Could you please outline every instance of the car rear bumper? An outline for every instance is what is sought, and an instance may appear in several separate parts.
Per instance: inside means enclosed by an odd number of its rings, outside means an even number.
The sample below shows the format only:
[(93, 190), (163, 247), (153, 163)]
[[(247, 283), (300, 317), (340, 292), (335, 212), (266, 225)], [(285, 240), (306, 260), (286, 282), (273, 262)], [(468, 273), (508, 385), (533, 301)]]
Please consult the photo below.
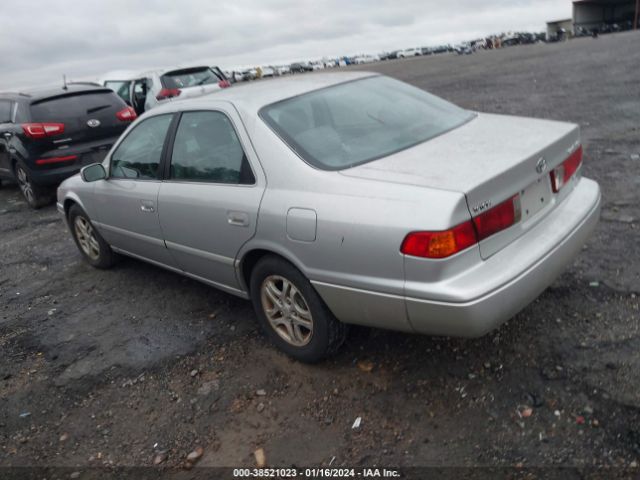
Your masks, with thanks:
[[(426, 283), (422, 285), (419, 296), (404, 297), (337, 286), (319, 282), (312, 282), (329, 307), (338, 318), (345, 322), (433, 335), (468, 337), (482, 336), (511, 318), (544, 291), (566, 267), (579, 251), (598, 222), (601, 199), (598, 183), (583, 178), (565, 200), (542, 221), (522, 236), (477, 266), (437, 285)], [(457, 301), (443, 301), (433, 300), (436, 290), (439, 296), (446, 289), (449, 296)]]

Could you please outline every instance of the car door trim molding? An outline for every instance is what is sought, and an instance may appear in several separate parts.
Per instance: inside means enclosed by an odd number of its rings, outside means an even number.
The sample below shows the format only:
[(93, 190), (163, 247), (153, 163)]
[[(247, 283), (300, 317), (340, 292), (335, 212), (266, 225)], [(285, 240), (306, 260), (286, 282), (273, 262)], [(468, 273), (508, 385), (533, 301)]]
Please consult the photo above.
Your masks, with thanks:
[(212, 261), (226, 265), (234, 266), (235, 262), (235, 259), (194, 248), (168, 241), (165, 241), (167, 248), (171, 250), (172, 249), (185, 253), (203, 258)]
[(131, 231), (92, 220), (92, 222), (98, 229), (102, 229), (123, 235), (128, 236), (132, 238), (150, 243), (157, 246), (165, 246), (164, 240), (153, 237), (137, 233)]

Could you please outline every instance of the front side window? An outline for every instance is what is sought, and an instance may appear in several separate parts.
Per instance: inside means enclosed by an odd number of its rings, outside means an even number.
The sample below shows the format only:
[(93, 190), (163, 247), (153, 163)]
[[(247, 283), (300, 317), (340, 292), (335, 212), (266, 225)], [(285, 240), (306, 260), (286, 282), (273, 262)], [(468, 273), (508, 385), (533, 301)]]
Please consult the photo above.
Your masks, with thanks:
[(422, 90), (388, 77), (376, 76), (340, 84), (281, 101), (260, 109), (260, 116), (299, 156), (312, 165), (325, 170), (339, 170), (348, 168), (384, 157), (419, 144), (459, 126), (473, 118), (473, 114)]
[(136, 126), (119, 145), (111, 158), (111, 168), (110, 177), (117, 178), (152, 180), (158, 178), (158, 169), (167, 132), (173, 117), (170, 113), (149, 118)]
[(230, 120), (223, 113), (211, 111), (184, 112), (176, 133), (171, 160), (170, 177), (175, 180), (232, 184), (254, 184), (254, 178), (238, 137)]

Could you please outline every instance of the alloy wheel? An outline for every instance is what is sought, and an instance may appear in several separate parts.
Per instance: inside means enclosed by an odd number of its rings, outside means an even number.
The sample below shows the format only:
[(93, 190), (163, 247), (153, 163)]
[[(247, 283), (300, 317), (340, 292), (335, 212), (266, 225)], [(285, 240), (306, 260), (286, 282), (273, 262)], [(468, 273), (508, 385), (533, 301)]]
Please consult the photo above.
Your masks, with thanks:
[(307, 345), (310, 341), (313, 334), (313, 318), (309, 307), (303, 295), (293, 283), (281, 275), (270, 275), (263, 280), (260, 291), (262, 308), (271, 326), (280, 337), (293, 346), (300, 347)]
[(32, 185), (26, 172), (21, 166), (16, 166), (16, 171), (19, 187), (24, 196), (30, 204), (35, 203), (35, 196)]
[(76, 216), (74, 223), (75, 235), (82, 250), (87, 256), (93, 260), (98, 260), (100, 256), (100, 246), (95, 235), (93, 228), (89, 221), (85, 218), (81, 216)]

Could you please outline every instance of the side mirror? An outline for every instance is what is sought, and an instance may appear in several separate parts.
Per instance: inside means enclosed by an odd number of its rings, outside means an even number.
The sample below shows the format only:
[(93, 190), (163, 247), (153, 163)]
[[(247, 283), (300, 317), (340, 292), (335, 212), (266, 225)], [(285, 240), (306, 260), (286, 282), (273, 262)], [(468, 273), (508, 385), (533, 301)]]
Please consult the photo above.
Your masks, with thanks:
[(93, 182), (107, 178), (107, 174), (102, 164), (96, 163), (87, 166), (81, 169), (80, 174), (83, 181), (88, 182)]

